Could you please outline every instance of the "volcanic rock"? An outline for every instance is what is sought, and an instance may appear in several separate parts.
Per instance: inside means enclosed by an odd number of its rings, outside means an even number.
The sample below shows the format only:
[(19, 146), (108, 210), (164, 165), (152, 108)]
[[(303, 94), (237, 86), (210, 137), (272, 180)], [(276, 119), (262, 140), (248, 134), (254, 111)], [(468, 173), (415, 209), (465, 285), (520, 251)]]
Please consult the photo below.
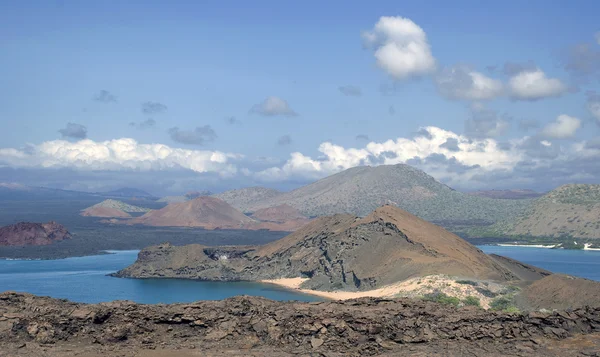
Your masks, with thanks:
[(22, 222), (2, 227), (0, 227), (0, 246), (16, 246), (39, 245), (46, 245), (66, 239), (70, 239), (71, 235), (65, 227), (53, 221), (46, 223), (38, 223)]

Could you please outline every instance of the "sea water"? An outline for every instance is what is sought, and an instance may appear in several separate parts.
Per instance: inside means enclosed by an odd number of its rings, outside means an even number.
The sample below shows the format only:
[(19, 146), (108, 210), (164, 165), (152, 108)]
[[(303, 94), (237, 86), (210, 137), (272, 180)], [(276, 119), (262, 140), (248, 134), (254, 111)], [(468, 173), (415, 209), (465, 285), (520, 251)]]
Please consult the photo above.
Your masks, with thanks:
[(116, 300), (130, 300), (143, 304), (189, 302), (200, 300), (218, 300), (238, 295), (260, 296), (275, 300), (317, 301), (322, 299), (316, 297), (277, 287), (273, 285), (247, 282), (208, 282), (179, 279), (126, 279), (107, 276), (107, 274), (115, 272), (135, 262), (138, 251), (117, 251), (110, 254), (52, 260), (0, 260), (0, 292), (9, 290), (66, 299), (77, 302), (94, 303)]
[[(117, 300), (130, 300), (141, 303), (165, 303), (188, 302), (199, 300), (217, 300), (238, 295), (260, 296), (276, 300), (319, 301), (319, 298), (267, 284), (244, 282), (207, 282), (177, 279), (125, 279), (106, 276), (133, 263), (137, 256), (138, 251), (117, 251), (110, 254), (54, 260), (0, 260), (0, 292), (9, 290), (67, 299), (77, 302), (93, 303)], [(479, 246), (484, 252), (499, 254), (558, 273), (564, 273), (600, 281), (600, 251), (562, 250), (522, 247)]]
[(600, 251), (555, 249), (528, 247), (519, 247), (493, 246), (477, 246), (484, 252), (490, 254), (496, 254), (504, 256), (557, 273), (562, 273), (594, 280), (600, 281)]

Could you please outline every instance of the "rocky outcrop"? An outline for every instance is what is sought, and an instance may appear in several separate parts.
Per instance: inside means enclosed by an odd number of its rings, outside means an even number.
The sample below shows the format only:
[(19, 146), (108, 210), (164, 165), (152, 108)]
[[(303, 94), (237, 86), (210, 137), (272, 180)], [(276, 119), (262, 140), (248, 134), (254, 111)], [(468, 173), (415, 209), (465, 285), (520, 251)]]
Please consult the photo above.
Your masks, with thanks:
[(0, 227), (0, 246), (18, 246), (41, 245), (46, 245), (63, 240), (71, 238), (71, 235), (65, 227), (53, 221), (46, 223), (41, 223), (21, 222), (8, 226)]
[[(461, 356), (468, 351), (470, 356), (501, 356), (506, 355), (539, 356), (594, 356), (600, 349), (597, 337), (600, 327), (600, 308), (582, 308), (566, 312), (513, 314), (488, 312), (473, 307), (455, 308), (424, 301), (406, 300), (364, 299), (341, 302), (304, 303), (296, 302), (278, 302), (256, 297), (237, 297), (219, 301), (202, 301), (189, 304), (161, 305), (143, 305), (122, 301), (92, 305), (80, 304), (48, 298), (8, 292), (0, 295), (0, 343), (4, 350), (13, 346), (15, 352), (8, 355), (20, 355), (32, 345), (54, 345), (53, 349), (60, 349), (63, 344), (71, 349), (93, 345), (96, 352), (105, 347), (111, 356), (118, 350), (127, 348), (139, 350), (193, 348), (222, 355), (231, 350), (252, 349), (254, 356), (292, 355), (339, 356), (408, 355), (415, 356), (448, 355)], [(561, 348), (554, 348), (565, 338), (568, 342)], [(172, 355), (184, 355), (184, 350)], [(51, 350), (42, 355), (51, 355)]]
[(510, 270), (459, 237), (393, 206), (383, 206), (364, 218), (347, 215), (339, 215), (319, 218), (295, 232), (279, 240), (260, 247), (221, 247), (218, 254), (213, 254), (216, 248), (197, 245), (178, 247), (167, 244), (148, 248), (141, 251), (137, 261), (131, 266), (118, 272), (115, 276), (140, 278), (161, 277), (212, 280), (257, 280), (304, 277), (309, 279), (303, 283), (302, 288), (328, 290), (366, 291), (414, 277), (435, 274), (446, 274), (460, 277), (504, 281), (520, 279)]

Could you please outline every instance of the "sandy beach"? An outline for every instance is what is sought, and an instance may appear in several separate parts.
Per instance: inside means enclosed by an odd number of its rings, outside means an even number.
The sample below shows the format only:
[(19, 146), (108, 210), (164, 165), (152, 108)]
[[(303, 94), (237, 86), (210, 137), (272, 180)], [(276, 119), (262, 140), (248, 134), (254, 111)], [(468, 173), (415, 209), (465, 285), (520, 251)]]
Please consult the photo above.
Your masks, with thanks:
[[(456, 278), (440, 275), (432, 275), (424, 277), (418, 277), (385, 286), (378, 289), (357, 292), (341, 291), (321, 291), (301, 288), (302, 283), (308, 280), (307, 278), (290, 278), (267, 280), (260, 280), (261, 283), (273, 284), (300, 292), (333, 300), (345, 300), (366, 297), (391, 298), (394, 297), (420, 297), (426, 294), (438, 291), (463, 299), (470, 295), (479, 298), (482, 308), (488, 308), (491, 299), (476, 290), (474, 286), (466, 284), (458, 284)], [(499, 290), (503, 287), (499, 284), (497, 288)]]

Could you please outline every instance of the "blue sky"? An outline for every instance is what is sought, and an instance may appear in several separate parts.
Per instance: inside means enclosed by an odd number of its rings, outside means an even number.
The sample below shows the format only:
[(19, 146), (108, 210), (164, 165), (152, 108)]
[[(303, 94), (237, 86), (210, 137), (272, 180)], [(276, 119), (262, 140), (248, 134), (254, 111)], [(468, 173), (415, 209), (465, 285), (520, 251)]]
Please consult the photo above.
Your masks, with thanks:
[[(198, 170), (179, 162), (174, 166), (197, 173), (189, 184), (202, 186), (205, 175), (217, 175), (227, 182), (216, 189), (255, 183), (283, 187), (309, 181), (357, 164), (406, 162), (407, 147), (394, 147), (395, 154), (372, 161), (372, 149), (354, 161), (348, 151), (403, 138), (412, 139), (420, 127), (433, 126), (460, 136), (466, 146), (471, 138), (511, 144), (523, 156), (518, 162), (488, 164), (488, 160), (454, 156), (460, 165), (474, 167), (468, 176), (425, 160), (435, 152), (419, 149), (414, 162), (440, 180), (459, 187), (470, 187), (476, 175), (491, 175), (501, 169), (523, 178), (504, 185), (538, 187), (540, 171), (523, 174), (515, 169), (534, 161), (538, 170), (583, 157), (587, 160), (596, 153), (578, 151), (576, 145), (592, 149), (599, 132), (595, 103), (600, 102), (590, 91), (600, 92), (600, 43), (594, 37), (600, 28), (597, 18), (600, 8), (598, 1), (515, 1), (493, 2), (469, 1), (424, 1), (400, 4), (396, 1), (367, 2), (301, 2), (261, 1), (244, 3), (237, 1), (5, 1), (0, 3), (0, 127), (6, 134), (0, 147), (0, 164), (7, 170), (0, 180), (11, 180), (10, 169), (67, 169), (79, 172), (172, 169), (172, 163), (148, 169), (147, 159), (134, 158), (135, 164), (107, 163), (85, 149), (72, 146), (84, 137), (96, 143), (129, 137), (142, 145), (155, 144), (197, 152), (216, 151), (237, 156), (228, 160), (225, 174), (222, 167)], [(377, 42), (365, 49), (364, 32), (377, 33), (374, 28), (382, 16), (392, 17), (421, 28), (435, 64), (424, 73), (399, 78), (377, 62), (375, 52), (394, 36), (382, 31)], [(466, 95), (455, 91), (459, 83), (449, 83), (454, 97), (439, 90), (439, 77), (449, 71), (480, 74), (504, 86), (481, 100), (476, 87)], [(512, 76), (537, 71), (562, 86), (547, 90), (554, 82), (540, 81), (542, 95), (516, 97), (509, 87)], [(60, 140), (69, 141), (69, 149), (90, 155), (74, 163), (72, 157), (58, 159), (42, 145)], [(264, 115), (250, 110), (272, 97), (282, 100), (295, 115)], [(527, 156), (523, 141), (532, 136), (541, 148), (557, 147), (561, 155), (541, 163), (540, 155)], [(585, 170), (544, 186), (574, 181), (594, 182), (597, 172)], [(576, 130), (563, 121), (557, 132), (545, 130), (562, 115), (577, 119)], [(144, 102), (160, 103), (166, 107), (161, 113), (144, 114), (141, 107)], [(474, 116), (484, 128), (473, 135), (465, 122)], [(327, 141), (344, 152), (327, 155), (318, 147)], [(538, 125), (525, 133), (518, 124), (525, 120)], [(506, 72), (506, 63), (522, 66), (520, 72)], [(344, 95), (339, 88), (347, 86), (361, 95)], [(103, 91), (116, 100), (94, 100)], [(443, 152), (447, 165), (452, 165), (452, 152)], [(293, 161), (294, 151), (311, 160)], [(179, 190), (168, 186), (154, 188), (165, 192)], [(421, 42), (410, 34), (402, 40)], [(139, 125), (152, 118), (154, 125)], [(60, 185), (73, 187), (66, 178)], [(27, 159), (13, 152), (26, 152)]]

